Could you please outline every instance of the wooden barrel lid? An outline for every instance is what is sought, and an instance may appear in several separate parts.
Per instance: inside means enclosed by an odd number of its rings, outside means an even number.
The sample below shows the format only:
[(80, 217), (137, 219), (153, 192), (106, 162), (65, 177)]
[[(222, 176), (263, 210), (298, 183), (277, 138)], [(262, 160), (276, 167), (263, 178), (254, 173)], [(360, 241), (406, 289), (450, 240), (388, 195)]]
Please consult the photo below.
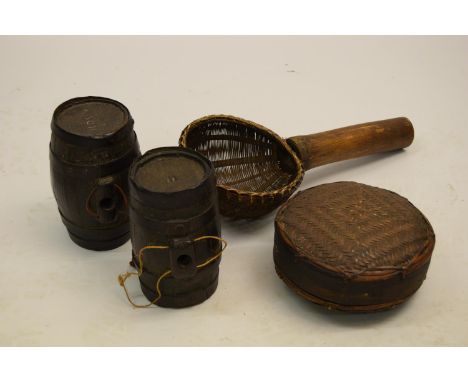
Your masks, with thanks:
[(133, 130), (133, 120), (127, 108), (119, 102), (108, 98), (92, 96), (86, 97), (79, 97), (71, 99), (58, 106), (54, 112), (52, 120), (52, 129), (55, 134), (61, 138), (73, 144), (83, 144), (87, 146), (105, 145), (120, 140)]
[(212, 203), (211, 197), (216, 197), (216, 191), (214, 169), (211, 162), (205, 157), (193, 150), (180, 147), (160, 147), (147, 152), (133, 163), (129, 172), (129, 181), (131, 200), (137, 200), (146, 208), (151, 207), (157, 209), (160, 218), (163, 210), (167, 210), (170, 215), (174, 213), (174, 209), (183, 210), (188, 214), (196, 210), (200, 212)]
[(199, 185), (205, 177), (206, 171), (200, 161), (192, 157), (189, 157), (178, 152), (162, 156), (156, 156), (140, 165), (135, 174), (135, 182), (142, 187), (150, 191), (157, 192), (175, 192), (195, 187)]
[(372, 311), (390, 308), (403, 301), (418, 289), (424, 279), (435, 242), (435, 236), (430, 224), (420, 211), (406, 199), (390, 191), (353, 182), (338, 182), (314, 187), (299, 193), (282, 207), (276, 216), (275, 259), (278, 274), (301, 295), (313, 301), (335, 309), (355, 311)]
[(128, 114), (124, 109), (114, 102), (110, 100), (99, 98), (92, 98), (90, 99), (83, 99), (78, 102), (74, 102), (61, 109), (56, 116), (56, 122), (59, 127), (70, 133), (86, 137), (103, 137), (114, 133), (125, 125), (128, 120)]

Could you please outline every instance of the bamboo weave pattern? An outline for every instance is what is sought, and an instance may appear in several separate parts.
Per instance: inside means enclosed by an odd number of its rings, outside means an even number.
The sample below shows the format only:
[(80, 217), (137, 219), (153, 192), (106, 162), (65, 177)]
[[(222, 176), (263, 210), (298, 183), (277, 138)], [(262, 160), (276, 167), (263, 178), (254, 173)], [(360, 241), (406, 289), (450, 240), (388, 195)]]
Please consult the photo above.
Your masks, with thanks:
[(299, 159), (283, 139), (270, 130), (253, 122), (230, 116), (218, 115), (201, 118), (193, 122), (183, 131), (179, 141), (181, 146), (191, 148), (206, 156), (214, 164), (220, 201), (220, 209), (222, 214), (233, 218), (254, 218), (270, 212), (287, 199), (297, 188), (303, 178), (303, 170)]
[(298, 256), (321, 267), (347, 276), (396, 269), (407, 269), (434, 241), (434, 233), (427, 219), (406, 199), (390, 191), (353, 182), (338, 182), (314, 187), (298, 194), (281, 208), (276, 218), (277, 223), (282, 233), (294, 247)]

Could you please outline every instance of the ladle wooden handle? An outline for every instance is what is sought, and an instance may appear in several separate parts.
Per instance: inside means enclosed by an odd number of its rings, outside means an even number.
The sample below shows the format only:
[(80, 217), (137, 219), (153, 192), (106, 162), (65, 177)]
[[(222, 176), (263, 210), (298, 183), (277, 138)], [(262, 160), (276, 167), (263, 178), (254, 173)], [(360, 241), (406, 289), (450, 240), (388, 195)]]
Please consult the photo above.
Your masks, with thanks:
[(287, 143), (291, 146), (298, 155), (301, 160), (306, 171), (312, 168), (331, 163), (387, 151), (405, 148), (412, 143), (414, 136), (414, 132), (412, 124), (408, 118), (403, 117), (395, 118), (350, 126), (314, 134), (299, 136), (295, 136), (287, 139)]

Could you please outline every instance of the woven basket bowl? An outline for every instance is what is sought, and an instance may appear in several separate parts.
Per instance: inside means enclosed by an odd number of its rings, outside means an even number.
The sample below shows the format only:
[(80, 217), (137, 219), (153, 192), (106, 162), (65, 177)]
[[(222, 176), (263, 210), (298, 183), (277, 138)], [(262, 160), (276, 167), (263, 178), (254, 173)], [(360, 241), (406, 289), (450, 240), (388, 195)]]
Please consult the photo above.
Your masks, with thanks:
[(300, 160), (284, 140), (272, 131), (256, 123), (236, 117), (224, 115), (210, 115), (194, 121), (184, 129), (179, 140), (180, 146), (191, 148), (206, 156), (214, 164), (217, 180), (218, 194), (221, 214), (234, 219), (242, 218), (253, 219), (269, 213), (289, 198), (291, 194), (295, 191), (302, 180), (304, 172)]

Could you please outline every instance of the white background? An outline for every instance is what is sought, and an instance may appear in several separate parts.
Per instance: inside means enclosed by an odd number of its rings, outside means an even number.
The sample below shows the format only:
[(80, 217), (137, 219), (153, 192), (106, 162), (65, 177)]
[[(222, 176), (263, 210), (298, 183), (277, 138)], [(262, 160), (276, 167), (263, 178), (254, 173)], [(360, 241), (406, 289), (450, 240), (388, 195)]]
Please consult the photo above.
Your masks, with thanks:
[[(15, 38), (1, 37), (0, 42), (0, 174), (2, 178), (0, 229), (0, 345), (441, 345), (468, 345), (468, 267), (466, 221), (468, 110), (468, 37), (53, 37)], [(223, 223), (224, 237), (230, 242), (221, 263), (219, 288), (209, 300), (193, 308), (177, 310), (159, 308), (135, 309), (129, 305), (115, 277), (126, 269), (130, 255), (130, 243), (110, 252), (91, 252), (76, 246), (68, 237), (58, 213), (50, 186), (48, 148), (51, 115), (56, 106), (69, 98), (88, 95), (108, 96), (124, 103), (132, 113), (142, 152), (159, 146), (176, 145), (181, 130), (192, 120), (209, 113), (231, 114), (261, 123), (285, 137), (321, 131), (351, 124), (405, 115), (413, 121), (416, 135), (413, 145), (403, 152), (335, 164), (312, 170), (305, 177), (301, 189), (328, 182), (350, 180), (390, 189), (408, 198), (430, 219), (436, 234), (436, 246), (426, 282), (410, 301), (394, 311), (370, 315), (348, 315), (330, 312), (300, 299), (283, 284), (274, 272), (272, 257), (274, 214), (254, 223)], [(132, 293), (139, 292), (135, 281)]]

